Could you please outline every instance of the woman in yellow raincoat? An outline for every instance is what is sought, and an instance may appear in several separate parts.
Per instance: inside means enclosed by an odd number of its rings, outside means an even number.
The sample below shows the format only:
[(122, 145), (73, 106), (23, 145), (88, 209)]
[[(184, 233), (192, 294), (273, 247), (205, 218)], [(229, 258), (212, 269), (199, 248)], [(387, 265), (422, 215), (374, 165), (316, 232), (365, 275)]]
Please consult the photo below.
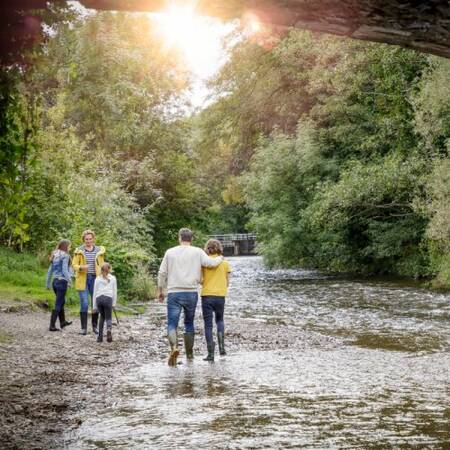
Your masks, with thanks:
[[(89, 295), (92, 302), (95, 279), (101, 272), (101, 268), (104, 263), (105, 247), (95, 245), (95, 233), (90, 230), (85, 230), (82, 234), (83, 244), (76, 249), (73, 258), (72, 264), (75, 274), (75, 288), (78, 292), (80, 300), (80, 312), (81, 334), (87, 335), (87, 320), (89, 305)], [(97, 334), (98, 313), (92, 313), (92, 324), (93, 332)]]

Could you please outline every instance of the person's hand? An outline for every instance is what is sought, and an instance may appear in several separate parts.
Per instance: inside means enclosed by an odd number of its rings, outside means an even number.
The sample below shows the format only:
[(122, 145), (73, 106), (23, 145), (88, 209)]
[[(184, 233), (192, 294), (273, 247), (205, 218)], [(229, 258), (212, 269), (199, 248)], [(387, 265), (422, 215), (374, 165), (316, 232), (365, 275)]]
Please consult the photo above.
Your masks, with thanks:
[(165, 298), (164, 293), (161, 291), (158, 296), (158, 299), (160, 303), (163, 303)]
[(85, 271), (87, 272), (89, 267), (88, 265), (81, 265), (79, 266), (81, 271)]
[(93, 309), (92, 312), (92, 314), (97, 314), (98, 313), (97, 309)]

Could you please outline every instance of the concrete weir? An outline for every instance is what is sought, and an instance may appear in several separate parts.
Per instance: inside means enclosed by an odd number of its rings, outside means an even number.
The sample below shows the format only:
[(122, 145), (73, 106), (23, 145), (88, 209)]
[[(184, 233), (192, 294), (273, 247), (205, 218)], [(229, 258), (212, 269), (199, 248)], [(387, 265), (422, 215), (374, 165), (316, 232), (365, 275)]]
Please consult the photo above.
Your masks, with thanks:
[(250, 233), (244, 233), (242, 234), (224, 234), (210, 235), (209, 238), (216, 239), (220, 241), (223, 247), (225, 257), (226, 256), (256, 255), (256, 234)]

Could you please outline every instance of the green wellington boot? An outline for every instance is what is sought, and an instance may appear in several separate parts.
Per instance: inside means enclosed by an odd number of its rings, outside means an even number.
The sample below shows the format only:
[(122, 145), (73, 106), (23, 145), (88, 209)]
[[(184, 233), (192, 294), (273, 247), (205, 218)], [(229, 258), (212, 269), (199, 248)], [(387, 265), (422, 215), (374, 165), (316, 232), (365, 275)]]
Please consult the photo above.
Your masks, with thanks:
[(195, 333), (193, 332), (185, 332), (184, 335), (184, 341), (186, 356), (187, 360), (193, 360), (194, 358), (193, 348), (194, 344), (194, 339)]
[(214, 360), (214, 355), (215, 345), (214, 341), (210, 341), (212, 342), (207, 342), (207, 347), (208, 355), (202, 360), (213, 362)]
[(222, 332), (217, 332), (218, 343), (219, 347), (219, 352), (221, 356), (227, 355), (226, 354), (224, 342), (224, 333)]
[(178, 338), (176, 330), (172, 331), (170, 331), (168, 335), (169, 343), (171, 348), (171, 352), (168, 361), (168, 365), (171, 366), (176, 366), (177, 362), (177, 358), (179, 354), (178, 343)]

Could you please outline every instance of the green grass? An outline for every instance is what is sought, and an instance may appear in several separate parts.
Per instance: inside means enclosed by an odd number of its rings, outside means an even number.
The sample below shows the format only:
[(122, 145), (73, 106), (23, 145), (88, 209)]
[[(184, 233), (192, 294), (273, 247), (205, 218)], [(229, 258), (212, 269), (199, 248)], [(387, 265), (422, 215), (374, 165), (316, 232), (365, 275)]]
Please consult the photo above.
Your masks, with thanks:
[(47, 304), (52, 305), (54, 300), (51, 292), (45, 289), (46, 268), (41, 265), (36, 257), (25, 253), (19, 254), (0, 246), (0, 301), (22, 301), (31, 302), (39, 306)]

